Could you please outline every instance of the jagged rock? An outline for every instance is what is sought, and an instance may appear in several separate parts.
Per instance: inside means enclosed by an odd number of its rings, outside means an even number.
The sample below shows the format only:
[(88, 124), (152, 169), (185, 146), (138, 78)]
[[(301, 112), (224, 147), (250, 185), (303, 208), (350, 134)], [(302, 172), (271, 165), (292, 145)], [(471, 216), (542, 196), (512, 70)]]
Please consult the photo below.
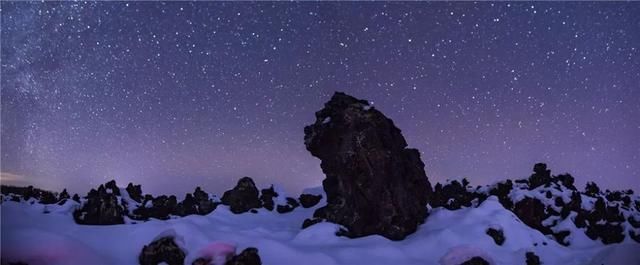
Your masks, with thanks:
[(118, 187), (116, 184), (115, 180), (112, 180), (104, 184), (105, 189), (110, 190), (114, 195), (119, 196), (121, 195)]
[(183, 250), (174, 242), (174, 238), (170, 236), (167, 237), (163, 237), (155, 241), (148, 245), (144, 246), (139, 256), (139, 263), (142, 265), (155, 265), (159, 264), (163, 262), (172, 265), (184, 265), (185, 254)]
[(594, 224), (590, 224), (587, 228), (586, 235), (593, 240), (600, 238), (603, 244), (621, 243), (624, 239), (624, 231), (622, 226), (609, 223), (601, 224), (596, 223)]
[(221, 199), (222, 204), (229, 206), (231, 211), (236, 214), (243, 213), (248, 211), (254, 208), (261, 208), (261, 202), (258, 196), (259, 193), (252, 179), (248, 177), (242, 177), (238, 182), (236, 186), (231, 190), (226, 191), (223, 195)]
[(555, 240), (560, 244), (565, 246), (569, 246), (571, 242), (565, 241), (565, 238), (571, 234), (571, 232), (567, 230), (562, 230), (564, 231), (556, 232), (555, 232), (552, 234)]
[(76, 202), (80, 203), (80, 198), (78, 194), (74, 194), (72, 198), (72, 200), (76, 201)]
[(120, 204), (114, 192), (108, 193), (103, 185), (100, 185), (97, 191), (95, 189), (91, 189), (87, 196), (87, 200), (80, 209), (75, 210), (73, 214), (74, 219), (78, 224), (101, 225), (124, 224), (124, 209)]
[(131, 183), (129, 183), (126, 188), (127, 193), (128, 193), (130, 198), (139, 203), (142, 202), (143, 199), (141, 185), (134, 185)]
[(198, 212), (197, 205), (196, 207), (196, 202), (192, 194), (187, 193), (184, 200), (176, 205), (175, 211), (174, 213), (179, 216), (183, 217), (189, 215), (197, 214)]
[(436, 207), (443, 207), (449, 210), (456, 210), (462, 207), (472, 207), (472, 201), (477, 197), (474, 193), (467, 191), (466, 186), (462, 184), (456, 180), (455, 180), (443, 186), (440, 183), (436, 184), (430, 201), (430, 205), (435, 208)]
[(236, 255), (226, 262), (225, 265), (262, 265), (261, 260), (257, 249), (252, 247), (249, 247), (242, 251), (240, 254)]
[(176, 213), (176, 209), (178, 205), (177, 198), (172, 195), (168, 197), (165, 195), (159, 196), (155, 198), (149, 195), (150, 196), (145, 196), (145, 200), (143, 201), (142, 206), (134, 210), (131, 218), (138, 220), (145, 220), (149, 218), (154, 218), (164, 220), (169, 219), (170, 215)]
[(212, 212), (217, 208), (217, 204), (213, 202), (214, 201), (209, 198), (209, 194), (205, 192), (199, 187), (197, 187), (194, 192), (193, 196), (196, 202), (197, 210), (197, 214), (202, 215), (206, 215)]
[(499, 201), (503, 206), (505, 208), (509, 210), (513, 209), (513, 203), (509, 197), (510, 192), (513, 188), (513, 183), (511, 180), (507, 180), (502, 182), (497, 183), (497, 185), (489, 191), (489, 194), (498, 197)]
[(501, 230), (496, 229), (492, 228), (488, 228), (486, 231), (486, 234), (489, 235), (493, 239), (496, 244), (500, 246), (504, 243), (505, 239), (503, 231)]
[(319, 203), (322, 198), (322, 195), (302, 194), (299, 197), (300, 204), (305, 208), (309, 208), (314, 206)]
[(543, 185), (548, 185), (551, 181), (551, 177), (550, 170), (547, 169), (547, 165), (543, 163), (538, 163), (534, 165), (534, 174), (531, 175), (528, 180), (529, 182), (529, 189), (531, 190)]
[(483, 258), (478, 256), (474, 257), (472, 257), (472, 258), (460, 264), (461, 265), (490, 265), (490, 263)]
[(540, 265), (541, 263), (540, 258), (533, 252), (526, 252), (525, 256), (526, 258), (526, 265)]
[(67, 191), (66, 189), (62, 189), (64, 190), (59, 194), (58, 199), (58, 201), (61, 201), (66, 200), (70, 198), (70, 196)]
[(539, 199), (527, 197), (516, 203), (513, 212), (527, 225), (545, 234), (551, 234), (552, 232), (550, 229), (542, 225), (542, 221), (548, 218), (548, 216), (545, 210), (546, 207)]
[(424, 222), (427, 215), (426, 206), (432, 191), (431, 186), (424, 171), (424, 166), (418, 150), (406, 148), (407, 144), (399, 129), (390, 120), (364, 100), (360, 100), (337, 91), (321, 111), (316, 112), (316, 120), (314, 124), (305, 127), (305, 146), (310, 153), (321, 160), (321, 167), (326, 176), (323, 187), (327, 195), (327, 205), (317, 210), (313, 215), (318, 218), (324, 218), (348, 228), (347, 236), (356, 237), (378, 234), (393, 240), (399, 240), (416, 231), (418, 225)]
[(267, 189), (263, 189), (261, 190), (260, 201), (262, 202), (262, 206), (266, 209), (270, 211), (273, 211), (275, 203), (274, 204), (273, 198), (278, 196), (278, 193), (275, 192), (273, 185), (271, 185), (271, 187)]
[(300, 205), (294, 198), (288, 197), (286, 198), (287, 204), (288, 205), (277, 205), (277, 207), (276, 209), (278, 213), (287, 213), (292, 211)]
[(600, 188), (593, 182), (587, 182), (585, 189), (585, 195), (593, 197), (596, 197), (600, 192)]
[(564, 174), (562, 174), (555, 177), (557, 179), (561, 182), (562, 185), (574, 191), (578, 189), (574, 186), (574, 177), (567, 173)]

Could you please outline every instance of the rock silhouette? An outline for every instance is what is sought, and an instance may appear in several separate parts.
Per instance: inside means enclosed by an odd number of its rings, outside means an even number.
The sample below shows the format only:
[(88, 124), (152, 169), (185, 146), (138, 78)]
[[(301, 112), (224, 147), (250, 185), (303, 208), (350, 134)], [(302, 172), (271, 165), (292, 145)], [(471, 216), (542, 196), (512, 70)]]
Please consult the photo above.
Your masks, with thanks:
[(426, 205), (432, 189), (424, 170), (424, 166), (418, 150), (406, 148), (407, 144), (399, 128), (379, 111), (369, 105), (367, 101), (358, 99), (337, 91), (324, 108), (316, 113), (316, 120), (314, 124), (305, 127), (305, 144), (308, 151), (321, 160), (321, 167), (326, 176), (323, 187), (327, 195), (327, 205), (314, 212), (314, 217), (325, 219), (345, 226), (348, 230), (345, 234), (350, 237), (357, 237), (378, 234), (393, 240), (400, 240), (417, 230), (418, 225), (424, 222), (427, 215)]
[(260, 208), (262, 204), (258, 196), (259, 192), (255, 185), (254, 181), (248, 177), (243, 177), (238, 181), (236, 186), (231, 190), (226, 191), (223, 195), (221, 199), (222, 204), (229, 206), (231, 211), (236, 214), (243, 213), (255, 208)]
[(92, 188), (86, 197), (87, 200), (80, 209), (73, 211), (74, 220), (79, 224), (100, 225), (124, 224), (124, 215), (125, 211), (124, 207), (120, 205), (118, 198), (114, 192), (114, 190), (118, 190), (117, 185), (116, 187), (114, 182), (108, 185), (108, 190), (103, 184), (96, 190)]
[(322, 198), (322, 195), (302, 194), (299, 197), (300, 204), (305, 208), (309, 208), (314, 206), (319, 203)]
[(186, 256), (183, 250), (174, 242), (174, 238), (170, 236), (166, 236), (156, 240), (149, 244), (144, 246), (139, 256), (139, 263), (142, 265), (155, 265), (159, 264), (164, 263), (171, 265), (183, 265)]
[(237, 255), (234, 256), (229, 260), (224, 264), (226, 265), (262, 265), (261, 260), (258, 254), (258, 249), (252, 247), (248, 247), (250, 248), (247, 248)]

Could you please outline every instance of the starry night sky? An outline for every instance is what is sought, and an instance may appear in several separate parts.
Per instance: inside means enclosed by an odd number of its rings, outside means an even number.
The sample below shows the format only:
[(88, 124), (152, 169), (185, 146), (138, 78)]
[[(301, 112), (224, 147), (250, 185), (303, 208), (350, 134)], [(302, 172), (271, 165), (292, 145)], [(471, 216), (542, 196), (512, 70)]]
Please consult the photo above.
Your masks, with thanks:
[(273, 182), (292, 193), (322, 183), (321, 163), (304, 149), (303, 127), (315, 121), (314, 114), (338, 90), (367, 100), (396, 122), (411, 147), (420, 149), (431, 183), (465, 176), (474, 184), (488, 184), (502, 179), (528, 177), (535, 162), (547, 162), (553, 173), (571, 172), (581, 189), (586, 181), (596, 180), (603, 188), (640, 190), (640, 3), (609, 2), (591, 3), (474, 3), (470, 2), (394, 3), (257, 3), (169, 2), (34, 3), (1, 2), (1, 42), (2, 180), (4, 184), (23, 182), (50, 189), (70, 188), (72, 192), (86, 192), (89, 188), (113, 178), (121, 184), (131, 181), (142, 184), (144, 192), (182, 194), (199, 185), (215, 194), (232, 187), (240, 176), (251, 176), (262, 188)]

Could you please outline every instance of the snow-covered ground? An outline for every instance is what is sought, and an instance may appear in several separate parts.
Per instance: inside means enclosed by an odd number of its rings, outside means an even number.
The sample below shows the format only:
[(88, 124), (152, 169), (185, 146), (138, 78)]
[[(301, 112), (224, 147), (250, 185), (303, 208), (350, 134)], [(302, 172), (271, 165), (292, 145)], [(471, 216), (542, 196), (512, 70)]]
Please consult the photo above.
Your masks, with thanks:
[[(236, 244), (238, 251), (250, 246), (258, 248), (263, 264), (316, 264), (321, 265), (344, 264), (459, 264), (474, 256), (480, 256), (494, 264), (525, 264), (525, 252), (530, 251), (535, 252), (544, 264), (640, 264), (640, 245), (627, 237), (623, 243), (607, 245), (589, 239), (581, 232), (572, 233), (571, 246), (565, 247), (524, 224), (511, 212), (503, 208), (495, 197), (491, 197), (476, 208), (468, 208), (452, 211), (440, 208), (433, 209), (425, 224), (421, 225), (418, 231), (402, 241), (392, 241), (380, 236), (351, 239), (333, 235), (340, 226), (329, 223), (319, 223), (301, 231), (302, 220), (313, 215), (314, 210), (325, 203), (306, 209), (300, 207), (289, 213), (281, 214), (261, 209), (256, 213), (232, 214), (226, 206), (221, 205), (209, 215), (203, 216), (194, 215), (162, 221), (158, 220), (107, 226), (78, 225), (73, 221), (72, 212), (77, 204), (69, 199), (65, 205), (42, 205), (37, 203), (4, 201), (1, 207), (1, 253), (3, 262), (12, 261), (22, 261), (32, 265), (43, 264), (138, 264), (137, 259), (142, 247), (161, 235), (176, 234), (180, 245), (187, 251), (186, 265), (198, 258), (198, 253), (209, 244), (216, 241)], [(507, 240), (499, 247), (485, 232), (488, 227), (502, 229)]]

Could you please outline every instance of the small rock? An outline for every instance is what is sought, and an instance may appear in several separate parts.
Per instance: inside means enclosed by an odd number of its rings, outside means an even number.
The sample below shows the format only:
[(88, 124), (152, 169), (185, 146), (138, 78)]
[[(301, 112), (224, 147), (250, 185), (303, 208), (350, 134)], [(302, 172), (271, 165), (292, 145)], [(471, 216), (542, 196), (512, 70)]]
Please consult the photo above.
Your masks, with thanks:
[(244, 250), (239, 254), (233, 257), (224, 264), (226, 265), (262, 265), (261, 260), (258, 254), (258, 250), (255, 248), (251, 247)]
[(494, 242), (498, 245), (500, 246), (504, 244), (505, 238), (502, 230), (500, 230), (492, 228), (488, 228), (486, 231), (486, 234), (493, 238)]
[(526, 264), (529, 265), (540, 265), (541, 263), (540, 258), (533, 252), (526, 252)]
[(322, 195), (302, 194), (299, 197), (300, 204), (305, 208), (309, 208), (314, 206), (319, 203), (322, 198)]

